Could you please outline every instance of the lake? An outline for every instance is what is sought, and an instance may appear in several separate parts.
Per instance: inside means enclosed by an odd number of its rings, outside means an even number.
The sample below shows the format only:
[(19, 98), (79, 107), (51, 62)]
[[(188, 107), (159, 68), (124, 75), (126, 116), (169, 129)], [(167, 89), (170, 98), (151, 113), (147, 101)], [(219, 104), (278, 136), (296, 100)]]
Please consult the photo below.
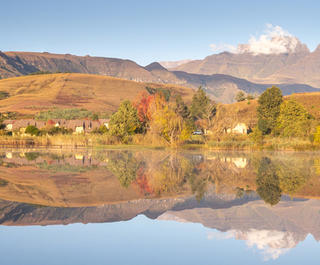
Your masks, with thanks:
[(320, 254), (320, 152), (234, 152), (155, 150), (51, 149), (0, 149), (0, 246), (1, 264), (9, 265), (104, 264), (288, 264), (319, 264)]

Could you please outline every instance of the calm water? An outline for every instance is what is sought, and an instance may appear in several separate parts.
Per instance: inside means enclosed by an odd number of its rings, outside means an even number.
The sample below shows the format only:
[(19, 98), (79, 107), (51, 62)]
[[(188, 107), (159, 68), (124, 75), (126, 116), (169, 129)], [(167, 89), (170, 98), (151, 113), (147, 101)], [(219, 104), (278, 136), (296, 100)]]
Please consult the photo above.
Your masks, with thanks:
[(319, 264), (320, 252), (320, 153), (218, 152), (127, 150), (14, 150), (0, 150), (0, 264), (10, 265), (49, 264), (214, 264)]

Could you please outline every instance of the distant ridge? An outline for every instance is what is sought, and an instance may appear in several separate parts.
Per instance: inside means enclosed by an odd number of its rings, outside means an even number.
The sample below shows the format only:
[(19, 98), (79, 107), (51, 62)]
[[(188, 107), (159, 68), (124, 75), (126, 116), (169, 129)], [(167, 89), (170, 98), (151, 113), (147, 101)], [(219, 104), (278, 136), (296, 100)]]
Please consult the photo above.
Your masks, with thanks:
[[(234, 102), (235, 95), (241, 90), (246, 93), (259, 94), (272, 85), (278, 85), (285, 95), (300, 92), (308, 92), (319, 91), (320, 83), (320, 75), (316, 73), (320, 68), (320, 47), (313, 54), (302, 48), (300, 53), (270, 55), (234, 54), (226, 52), (208, 57), (203, 60), (190, 61), (177, 67), (177, 70), (167, 70), (161, 63), (155, 62), (143, 67), (132, 61), (123, 59), (59, 54), (28, 52), (0, 52), (0, 77), (5, 78), (31, 74), (37, 72), (51, 72), (82, 73), (116, 77), (134, 81), (168, 84), (174, 84), (196, 89), (201, 85), (215, 101), (226, 103)], [(311, 75), (307, 66), (301, 70), (295, 63), (304, 59), (304, 65), (312, 65), (313, 70)], [(291, 66), (282, 71), (285, 64)], [(312, 86), (311, 83), (317, 84), (319, 78), (319, 86)], [(302, 81), (295, 83), (295, 78)]]

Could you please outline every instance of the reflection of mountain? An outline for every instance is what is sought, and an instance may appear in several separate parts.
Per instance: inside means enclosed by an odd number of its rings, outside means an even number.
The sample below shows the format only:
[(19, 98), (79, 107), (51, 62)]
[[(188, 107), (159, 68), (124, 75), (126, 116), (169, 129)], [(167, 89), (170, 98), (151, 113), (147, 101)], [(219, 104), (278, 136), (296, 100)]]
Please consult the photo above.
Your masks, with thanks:
[(241, 240), (245, 240), (250, 247), (254, 246), (262, 251), (266, 259), (270, 258), (274, 259), (289, 249), (294, 247), (300, 242), (304, 240), (308, 234), (312, 234), (314, 238), (318, 241), (320, 240), (320, 201), (314, 200), (288, 201), (281, 201), (277, 206), (271, 207), (265, 204), (261, 201), (253, 201), (233, 207), (220, 209), (202, 208), (187, 209), (179, 211), (169, 211), (158, 217), (159, 220), (172, 220), (196, 223), (200, 223), (207, 227), (216, 229), (224, 233), (222, 235), (218, 233), (209, 233), (208, 238), (220, 237), (225, 238), (235, 238)]
[(230, 195), (209, 194), (201, 202), (197, 202), (193, 197), (157, 199), (142, 199), (114, 204), (108, 204), (96, 207), (76, 207), (68, 208), (39, 206), (21, 203), (5, 201), (0, 201), (0, 224), (13, 226), (67, 224), (76, 223), (91, 223), (114, 222), (130, 220), (138, 215), (142, 214), (152, 219), (185, 222), (200, 223), (206, 227), (216, 229), (208, 232), (208, 239), (218, 238), (234, 238), (240, 240), (245, 240), (249, 247), (255, 247), (262, 252), (266, 259), (275, 259), (304, 240), (308, 234), (312, 234), (315, 240), (320, 241), (320, 201), (314, 200), (292, 200), (285, 198), (276, 206), (270, 207), (253, 194), (240, 198)]
[(259, 199), (254, 195), (237, 198), (233, 195), (212, 194), (199, 203), (194, 197), (182, 197), (155, 199), (145, 199), (131, 200), (127, 202), (108, 204), (95, 207), (51, 207), (0, 200), (0, 223), (6, 225), (45, 225), (56, 224), (85, 223), (92, 223), (109, 222), (129, 220), (140, 214), (143, 214), (154, 220), (167, 211), (182, 211), (186, 209), (209, 208), (213, 209), (226, 208), (247, 203), (249, 201)]

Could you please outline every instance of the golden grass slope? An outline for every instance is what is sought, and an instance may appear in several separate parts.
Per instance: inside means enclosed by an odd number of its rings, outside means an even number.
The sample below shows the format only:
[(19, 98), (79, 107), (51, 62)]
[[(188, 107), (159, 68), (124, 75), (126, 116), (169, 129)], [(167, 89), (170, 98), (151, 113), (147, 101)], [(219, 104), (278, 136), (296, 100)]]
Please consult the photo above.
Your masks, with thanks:
[(46, 110), (54, 108), (83, 108), (94, 111), (114, 112), (122, 101), (127, 99), (134, 100), (144, 91), (146, 86), (171, 90), (173, 95), (178, 93), (183, 97), (185, 101), (190, 102), (193, 94), (193, 89), (180, 86), (138, 82), (112, 77), (87, 74), (69, 73), (63, 73), (61, 74), (35, 75), (18, 77), (0, 80), (0, 91), (4, 91), (10, 93), (10, 97), (6, 99), (0, 100), (0, 112), (9, 111), (13, 111), (25, 114), (33, 114), (42, 110)]
[[(214, 118), (212, 123), (214, 131), (219, 132), (223, 131), (223, 129), (233, 128), (239, 123), (244, 123), (252, 128), (256, 125), (257, 121), (257, 115), (256, 111), (258, 104), (257, 100), (251, 100), (229, 104), (222, 104), (218, 105), (217, 114)], [(316, 120), (320, 121), (320, 92), (314, 92), (310, 93), (299, 93), (284, 97), (284, 100), (290, 99), (294, 99), (298, 102), (302, 104), (306, 109)]]

